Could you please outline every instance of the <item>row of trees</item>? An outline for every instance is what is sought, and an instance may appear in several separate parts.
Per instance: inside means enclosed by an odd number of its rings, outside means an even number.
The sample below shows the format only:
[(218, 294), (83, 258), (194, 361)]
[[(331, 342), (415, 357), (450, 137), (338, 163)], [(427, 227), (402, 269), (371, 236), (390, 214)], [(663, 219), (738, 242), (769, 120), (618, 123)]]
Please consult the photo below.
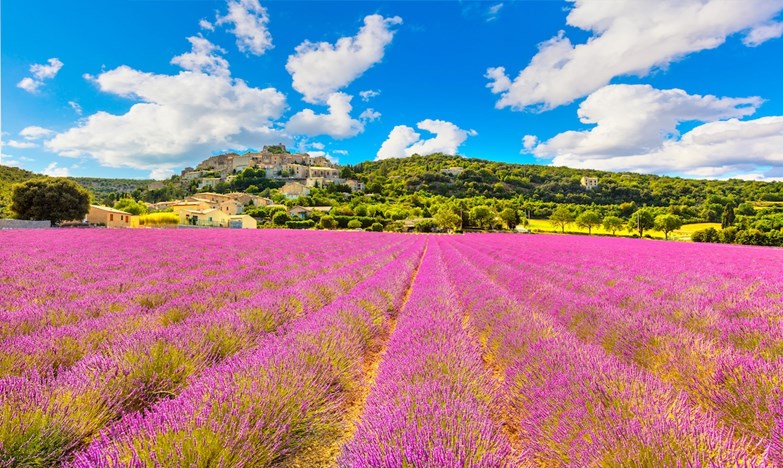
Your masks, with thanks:
[(663, 232), (666, 239), (671, 232), (682, 227), (683, 221), (681, 217), (673, 214), (660, 214), (656, 216), (650, 209), (644, 208), (635, 211), (627, 221), (617, 216), (610, 215), (603, 218), (596, 212), (591, 210), (585, 211), (575, 217), (568, 208), (564, 206), (557, 207), (549, 218), (550, 222), (564, 233), (566, 228), (572, 223), (581, 228), (587, 229), (590, 235), (595, 227), (601, 226), (613, 235), (618, 231), (625, 229), (629, 231), (637, 231), (639, 238), (643, 236), (645, 230), (656, 229)]

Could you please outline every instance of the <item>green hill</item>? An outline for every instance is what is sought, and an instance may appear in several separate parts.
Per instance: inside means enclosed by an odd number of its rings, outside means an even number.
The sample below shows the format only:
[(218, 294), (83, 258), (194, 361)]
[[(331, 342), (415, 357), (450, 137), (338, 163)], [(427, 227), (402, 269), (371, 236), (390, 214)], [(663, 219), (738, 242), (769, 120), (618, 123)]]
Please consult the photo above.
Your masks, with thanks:
[[(735, 202), (750, 201), (783, 201), (783, 183), (760, 182), (739, 180), (700, 180), (640, 174), (627, 172), (621, 173), (547, 166), (512, 164), (437, 154), (424, 157), (418, 156), (361, 163), (350, 168), (368, 184), (368, 190), (390, 196), (398, 196), (422, 191), (429, 194), (460, 198), (482, 197), (501, 199), (523, 198), (528, 201), (563, 203), (582, 205), (609, 205), (633, 202), (638, 205), (663, 206), (683, 205), (697, 206), (718, 198), (735, 198)], [(597, 177), (600, 183), (597, 188), (588, 191), (580, 185), (582, 176)], [(441, 170), (454, 167), (465, 169), (460, 175), (448, 175)]]
[(13, 185), (28, 180), (45, 176), (29, 171), (14, 167), (0, 165), (0, 219), (10, 215), (10, 199)]

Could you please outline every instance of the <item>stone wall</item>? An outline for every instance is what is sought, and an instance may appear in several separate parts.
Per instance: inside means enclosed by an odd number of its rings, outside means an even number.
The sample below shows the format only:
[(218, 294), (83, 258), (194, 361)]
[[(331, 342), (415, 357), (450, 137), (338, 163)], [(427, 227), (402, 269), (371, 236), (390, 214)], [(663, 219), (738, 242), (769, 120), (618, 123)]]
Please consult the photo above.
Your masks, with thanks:
[(23, 229), (42, 228), (51, 228), (51, 221), (33, 221), (27, 220), (5, 219), (0, 219), (0, 229), (25, 228)]

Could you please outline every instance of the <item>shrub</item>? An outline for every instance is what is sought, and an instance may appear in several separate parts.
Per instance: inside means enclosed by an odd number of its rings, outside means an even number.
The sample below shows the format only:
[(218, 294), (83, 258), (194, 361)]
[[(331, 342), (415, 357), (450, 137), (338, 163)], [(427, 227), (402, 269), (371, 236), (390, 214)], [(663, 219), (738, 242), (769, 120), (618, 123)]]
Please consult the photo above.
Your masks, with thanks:
[(370, 229), (375, 232), (382, 232), (383, 230), (383, 226), (381, 223), (377, 222), (376, 222), (371, 225)]
[(280, 226), (286, 225), (287, 222), (291, 220), (291, 219), (287, 213), (283, 211), (278, 211), (280, 212), (275, 213), (272, 219), (273, 223), (274, 224)]
[(695, 231), (691, 236), (692, 241), (697, 242), (716, 243), (720, 241), (720, 236), (718, 232), (715, 228), (711, 227), (703, 230)]
[(290, 229), (309, 229), (315, 227), (315, 221), (307, 219), (309, 220), (304, 220), (298, 221), (294, 220), (285, 222), (285, 226)]
[(322, 229), (334, 229), (338, 226), (333, 216), (327, 215), (326, 215), (320, 218), (319, 225)]
[(352, 219), (347, 223), (347, 227), (350, 229), (358, 229), (362, 228), (362, 222), (357, 219)]

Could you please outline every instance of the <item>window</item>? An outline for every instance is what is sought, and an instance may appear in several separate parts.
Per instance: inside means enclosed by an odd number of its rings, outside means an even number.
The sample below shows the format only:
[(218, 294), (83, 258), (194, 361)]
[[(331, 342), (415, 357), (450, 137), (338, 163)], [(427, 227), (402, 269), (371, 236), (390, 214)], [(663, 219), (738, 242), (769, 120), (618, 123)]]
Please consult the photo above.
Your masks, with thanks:
[(113, 214), (110, 213), (109, 221), (113, 221), (114, 217), (113, 219)]

